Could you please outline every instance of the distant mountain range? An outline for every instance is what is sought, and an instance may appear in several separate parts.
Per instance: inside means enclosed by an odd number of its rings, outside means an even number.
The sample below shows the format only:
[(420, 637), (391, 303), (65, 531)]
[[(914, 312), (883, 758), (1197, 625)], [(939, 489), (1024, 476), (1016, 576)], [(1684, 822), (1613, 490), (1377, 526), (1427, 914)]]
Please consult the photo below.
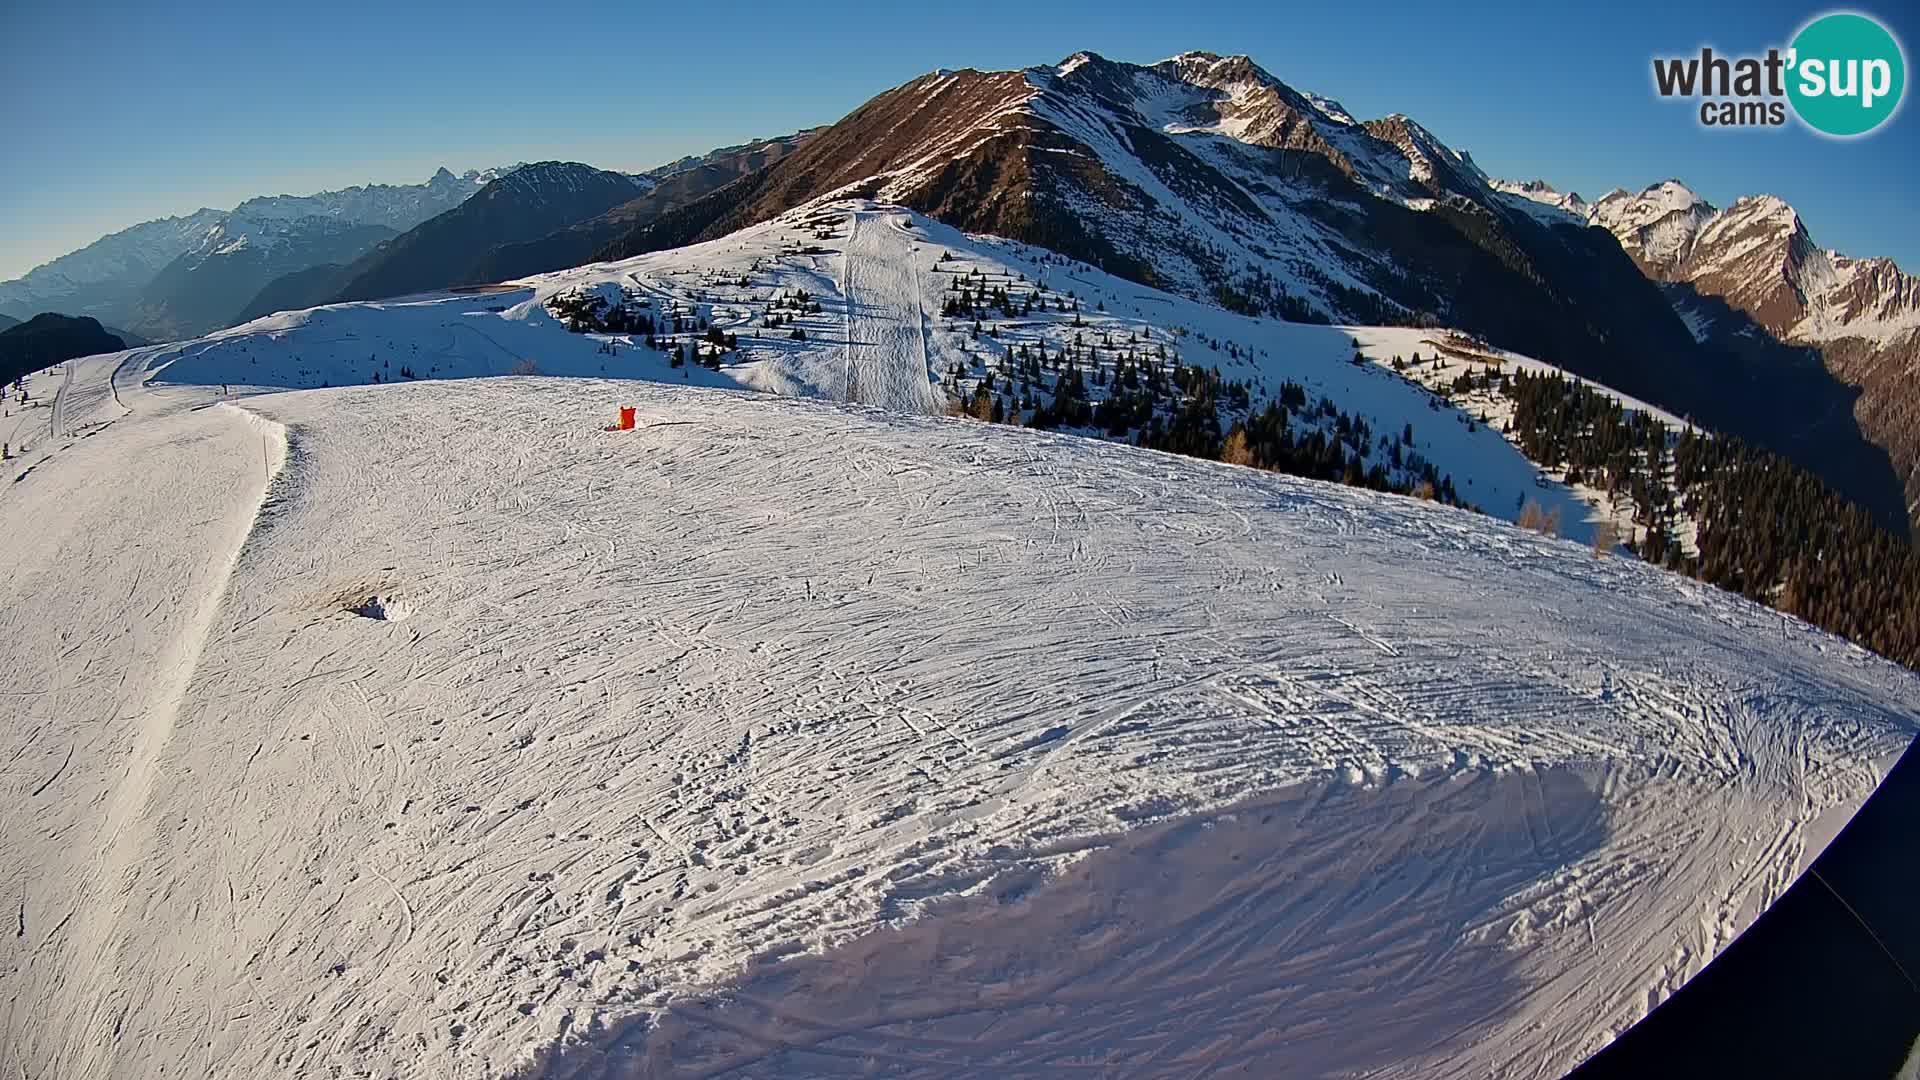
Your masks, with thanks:
[(781, 158), (805, 137), (798, 134), (714, 150), (635, 175), (552, 161), (455, 175), (443, 168), (423, 185), (372, 185), (307, 196), (273, 196), (248, 200), (229, 211), (207, 210), (130, 227), (0, 286), (0, 316), (16, 321), (44, 312), (80, 313), (132, 328), (130, 341), (184, 339), (281, 310), (516, 277), (579, 264), (632, 228)]
[(250, 199), (229, 211), (208, 209), (133, 226), (39, 267), (19, 279), (0, 283), (0, 313), (22, 320), (43, 312), (82, 314), (128, 328), (141, 337), (163, 339), (190, 336), (225, 326), (266, 282), (279, 275), (320, 262), (346, 260), (462, 202), (507, 170), (472, 171), (458, 177), (443, 168), (422, 185), (370, 185), (305, 196), (272, 196)]
[(165, 341), (193, 337), (230, 325), (239, 311), (234, 298), (254, 295), (262, 283), (318, 263), (335, 263), (353, 258), (396, 233), (381, 224), (356, 223), (335, 217), (309, 216), (298, 218), (246, 220), (233, 217), (211, 229), (196, 248), (170, 262), (142, 290), (130, 320), (148, 337)]
[[(1632, 193), (1617, 189), (1592, 204), (1540, 182), (1510, 186), (1517, 194), (1558, 209), (1574, 219), (1606, 228), (1647, 276), (1656, 282), (1699, 342), (1739, 355), (1755, 379), (1804, 377), (1809, 368), (1823, 372), (1842, 383), (1854, 400), (1825, 401), (1821, 406), (1855, 422), (1868, 439), (1887, 451), (1902, 483), (1907, 517), (1920, 525), (1920, 280), (1885, 258), (1855, 259), (1817, 245), (1796, 209), (1774, 196), (1745, 197), (1720, 210), (1675, 179)], [(1808, 403), (1802, 420), (1809, 428), (1835, 422)]]
[(458, 206), (420, 224), (399, 237), (376, 248), (344, 271), (343, 284), (332, 299), (355, 300), (390, 297), (472, 280), (472, 261), (493, 246), (530, 239), (598, 214), (634, 198), (653, 185), (651, 180), (574, 163), (546, 162), (524, 166), (492, 182)]
[(348, 265), (309, 266), (272, 282), (240, 313), (237, 322), (278, 311), (353, 300), (381, 298), (458, 285), (494, 282), (578, 265), (590, 260), (600, 247), (634, 228), (787, 155), (805, 133), (717, 150), (699, 158), (685, 158), (637, 176), (557, 161), (522, 167), (488, 184), (467, 202), (367, 251)]
[(1463, 328), (1793, 457), (1905, 535), (1920, 517), (1920, 287), (1887, 260), (1856, 260), (1816, 247), (1791, 206), (1764, 195), (1717, 210), (1674, 181), (1589, 202), (1543, 183), (1496, 180), (1406, 114), (1360, 121), (1334, 100), (1291, 88), (1245, 57), (1195, 52), (1143, 67), (1080, 52), (1061, 63), (1015, 71), (936, 71), (881, 94), (830, 126), (683, 159), (635, 177), (562, 161), (455, 177), (443, 170), (425, 185), (267, 199), (130, 228), (0, 287), (0, 311), (21, 318), (47, 309), (94, 314), (146, 337), (181, 337), (279, 310), (507, 279), (711, 239), (829, 194), (868, 196), (909, 206), (956, 226), (1041, 245), (1130, 278), (1243, 312), (1305, 321), (1445, 325)]
[(498, 281), (577, 266), (591, 260), (599, 250), (664, 213), (699, 198), (731, 182), (766, 167), (792, 153), (811, 132), (802, 133), (718, 149), (703, 156), (683, 158), (644, 174), (653, 184), (645, 193), (594, 217), (574, 223), (536, 239), (499, 244), (480, 257), (469, 272), (474, 281)]

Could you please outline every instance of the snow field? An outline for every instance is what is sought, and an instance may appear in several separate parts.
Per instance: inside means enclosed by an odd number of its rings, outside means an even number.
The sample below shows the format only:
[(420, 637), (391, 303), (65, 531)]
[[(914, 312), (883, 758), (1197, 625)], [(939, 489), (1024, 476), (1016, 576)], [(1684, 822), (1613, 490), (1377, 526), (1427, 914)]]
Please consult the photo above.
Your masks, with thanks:
[[(8, 677), (5, 775), (10, 799), (0, 870), (16, 887), (17, 920), (4, 963), (9, 1001), (8, 1064), (35, 1074), (52, 1062), (59, 1076), (133, 1075), (130, 1062), (116, 1060), (110, 1033), (153, 988), (115, 978), (144, 939), (136, 928), (169, 918), (135, 903), (149, 875), (166, 871), (151, 861), (156, 786), (182, 779), (161, 764), (182, 714), (190, 678), (271, 468), (278, 464), (274, 433), (225, 406), (116, 430), (111, 438), (62, 440), (7, 491), (1, 556), (9, 568), (4, 615)], [(111, 368), (82, 361), (67, 368), (103, 373)], [(175, 1064), (195, 1059), (183, 1049)]]
[[(3, 945), (10, 1066), (34, 1076), (265, 1075), (497, 1076), (537, 1059), (550, 1075), (588, 1075), (611, 1059), (658, 1074), (757, 1075), (1064, 1073), (1101, 1065), (1147, 1076), (1217, 1070), (1542, 1075), (1580, 1059), (1678, 985), (1791, 879), (1821, 813), (1858, 803), (1917, 728), (1911, 674), (1715, 590), (1460, 511), (1072, 437), (799, 400), (621, 381), (530, 379), (431, 381), (247, 398), (244, 416), (196, 388), (121, 383), (125, 416), (0, 491), (6, 521), (59, 520), (51, 536), (9, 529), (1, 648), (18, 722), (0, 734), (0, 778), (14, 802), (0, 845), (23, 931)], [(639, 405), (639, 431), (602, 431), (615, 401)], [(77, 365), (93, 386), (142, 354)]]
[(26, 394), (24, 398), (8, 383), (0, 397), (0, 440), (6, 443), (10, 455), (26, 457), (35, 446), (43, 445), (53, 439), (57, 419), (53, 407), (66, 376), (65, 365), (57, 366), (28, 374), (23, 381)]

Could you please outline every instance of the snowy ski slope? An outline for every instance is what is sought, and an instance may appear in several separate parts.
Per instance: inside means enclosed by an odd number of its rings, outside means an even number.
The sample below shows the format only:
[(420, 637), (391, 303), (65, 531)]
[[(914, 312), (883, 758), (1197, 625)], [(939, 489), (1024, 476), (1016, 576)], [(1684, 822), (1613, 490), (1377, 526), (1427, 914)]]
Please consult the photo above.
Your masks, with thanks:
[[(0, 1074), (35, 1077), (599, 1075), (614, 1060), (645, 1076), (1208, 1074), (1555, 1077), (1671, 992), (1775, 896), (1920, 727), (1916, 678), (1833, 638), (1707, 587), (1463, 511), (1073, 437), (826, 402), (642, 382), (538, 378), (434, 380), (218, 399), (219, 364), (280, 363), (258, 327), (203, 343), (78, 360), (63, 377), (66, 421), (0, 485), (0, 657), (8, 722), (0, 727), (0, 868), (17, 933), (0, 936)], [(496, 311), (461, 335), (464, 299), (384, 306), (381, 324), (465, 375), (490, 362), (481, 334), (593, 344)], [(820, 386), (850, 359), (844, 341), (701, 376), (747, 383), (773, 369)], [(315, 372), (336, 310), (287, 321), (277, 344)], [(902, 304), (896, 286), (854, 280), (856, 302)], [(909, 334), (868, 355), (925, 365)], [(603, 431), (620, 402), (639, 406), (639, 431)], [(655, 287), (709, 290), (653, 268)]]
[[(1424, 342), (1438, 331), (1318, 326), (1244, 317), (1117, 278), (1047, 251), (994, 237), (965, 234), (910, 211), (864, 200), (827, 199), (719, 240), (613, 263), (588, 265), (477, 293), (432, 295), (276, 315), (199, 340), (139, 352), (137, 362), (165, 381), (205, 385), (312, 388), (400, 380), (403, 367), (422, 379), (510, 374), (530, 360), (542, 374), (630, 378), (856, 401), (912, 412), (939, 412), (947, 403), (937, 380), (956, 362), (978, 374), (1024, 344), (1059, 351), (1075, 340), (1115, 342), (1102, 356), (1109, 371), (1118, 348), (1156, 349), (1248, 384), (1257, 410), (1290, 380), (1367, 422), (1382, 439), (1413, 426), (1412, 451), (1453, 477), (1463, 500), (1511, 521), (1528, 500), (1560, 514), (1563, 536), (1584, 541), (1602, 513), (1528, 461), (1497, 432), (1468, 424), (1469, 416), (1407, 380), (1373, 365), (1351, 363), (1357, 353), (1384, 362), (1391, 352), (1432, 351)], [(637, 335), (569, 334), (544, 305), (575, 290), (642, 301), (657, 318), (671, 309), (737, 334), (740, 347), (717, 370), (671, 367), (665, 354), (639, 346)], [(969, 320), (940, 316), (950, 285), (975, 272), (1018, 293), (1042, 283), (1056, 299), (1072, 294), (1078, 313), (1055, 310), (986, 320), (990, 333), (975, 337)], [(802, 291), (821, 309), (770, 329), (764, 319), (774, 299)], [(689, 345), (701, 335), (691, 330), (673, 339)]]
[(908, 215), (857, 210), (850, 215), (849, 234), (841, 259), (844, 277), (842, 292), (848, 315), (847, 339), (849, 382), (846, 400), (912, 413), (932, 414), (945, 406), (930, 364), (929, 323), (925, 296)]

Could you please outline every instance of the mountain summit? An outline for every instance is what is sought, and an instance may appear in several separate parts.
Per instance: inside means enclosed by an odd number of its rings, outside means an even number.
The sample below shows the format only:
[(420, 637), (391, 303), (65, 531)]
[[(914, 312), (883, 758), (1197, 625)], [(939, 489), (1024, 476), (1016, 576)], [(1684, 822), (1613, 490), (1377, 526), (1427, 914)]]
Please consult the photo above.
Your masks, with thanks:
[(1856, 259), (1818, 245), (1798, 211), (1772, 194), (1743, 197), (1721, 210), (1678, 182), (1670, 179), (1635, 193), (1614, 191), (1593, 205), (1589, 219), (1612, 232), (1648, 277), (1658, 281), (1700, 341), (1752, 351), (1755, 325), (1774, 342), (1815, 351), (1827, 371), (1859, 395), (1849, 410), (1869, 439), (1886, 450), (1904, 488), (1906, 517), (1920, 524), (1920, 361), (1920, 280), (1885, 258)]
[[(1189, 52), (1151, 66), (1118, 63), (1083, 51), (1056, 65), (1001, 72), (934, 72), (873, 99), (765, 173), (613, 244), (603, 254), (628, 254), (721, 234), (827, 193), (866, 195), (920, 209), (962, 227), (1042, 244), (1134, 279), (1252, 312), (1309, 320), (1443, 320), (1493, 332), (1534, 351), (1597, 356), (1601, 340), (1684, 344), (1684, 330), (1611, 244), (1574, 229), (1552, 231), (1493, 189), (1472, 160), (1405, 115), (1361, 123), (1333, 100), (1295, 91), (1246, 58)], [(1569, 308), (1597, 288), (1609, 290), (1609, 310), (1575, 312)], [(1563, 279), (1570, 259), (1582, 266), (1580, 288)]]
[[(1753, 379), (1728, 345), (1701, 342), (1614, 237), (1533, 193), (1490, 179), (1473, 160), (1403, 113), (1363, 122), (1333, 99), (1292, 88), (1245, 57), (1191, 51), (1151, 65), (1127, 64), (1082, 51), (1057, 64), (1012, 71), (935, 71), (879, 95), (766, 169), (635, 229), (599, 253), (610, 259), (708, 240), (828, 195), (864, 196), (912, 207), (956, 226), (1044, 246), (1125, 277), (1243, 312), (1305, 321), (1456, 326), (1788, 454), (1893, 521), (1900, 489), (1884, 454), (1865, 441), (1844, 406), (1847, 389), (1815, 366)], [(1809, 402), (1831, 418), (1808, 427), (1804, 410)]]

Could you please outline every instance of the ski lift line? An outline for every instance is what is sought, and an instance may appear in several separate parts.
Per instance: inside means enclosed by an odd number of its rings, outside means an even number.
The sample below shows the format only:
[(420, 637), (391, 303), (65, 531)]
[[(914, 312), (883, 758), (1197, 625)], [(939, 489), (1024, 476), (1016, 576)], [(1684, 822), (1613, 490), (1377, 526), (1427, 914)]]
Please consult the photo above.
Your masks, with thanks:
[(1916, 994), (1920, 994), (1920, 986), (1888, 947), (1880, 935), (1875, 931), (1849, 902), (1819, 872), (1817, 868), (1809, 867), (1807, 874), (1825, 888), (1859, 925), (1891, 963)]

